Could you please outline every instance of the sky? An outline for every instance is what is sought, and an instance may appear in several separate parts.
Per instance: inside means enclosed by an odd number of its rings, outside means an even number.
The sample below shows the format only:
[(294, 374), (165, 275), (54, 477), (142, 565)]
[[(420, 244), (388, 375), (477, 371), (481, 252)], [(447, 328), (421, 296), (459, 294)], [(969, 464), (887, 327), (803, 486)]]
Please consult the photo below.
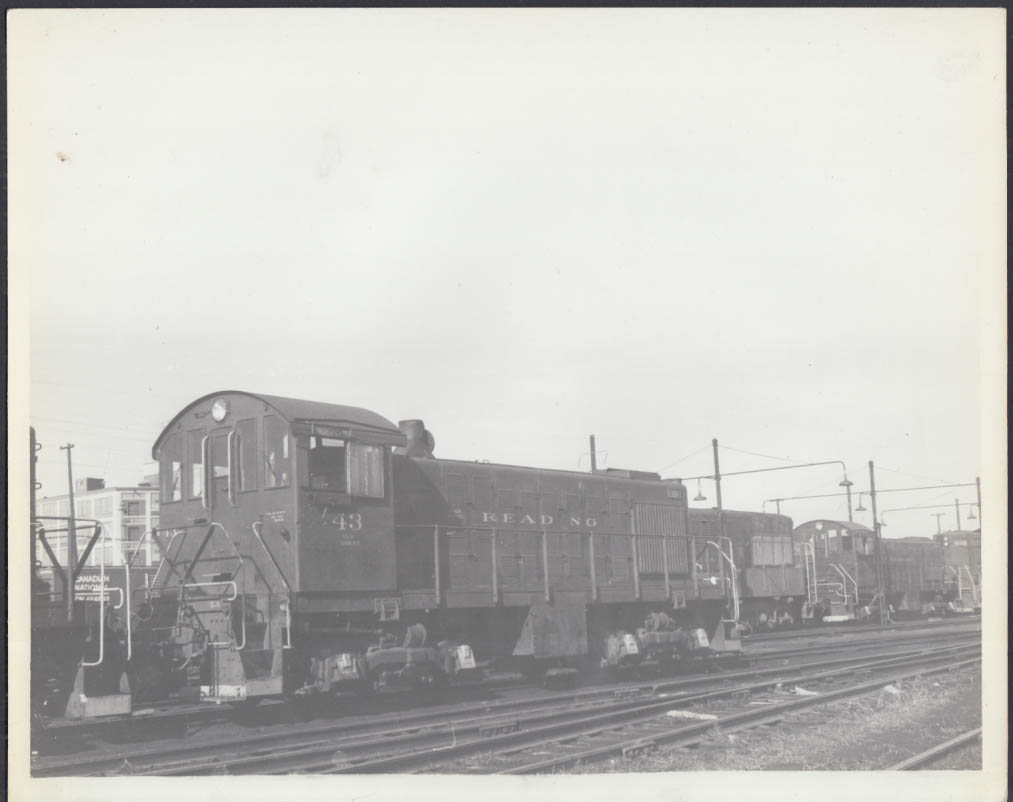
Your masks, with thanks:
[[(10, 335), (13, 361), (21, 356), (29, 418), (43, 446), (38, 469), (44, 497), (67, 492), (65, 443), (73, 443), (74, 474), (132, 485), (154, 471), (150, 447), (163, 426), (192, 399), (218, 390), (236, 389), (367, 407), (392, 420), (421, 417), (435, 436), (437, 456), (587, 471), (590, 433), (596, 434), (601, 465), (687, 477), (713, 474), (711, 438), (719, 438), (722, 473), (842, 460), (856, 492), (869, 488), (869, 460), (875, 460), (877, 490), (965, 483), (984, 473), (983, 448), (1005, 439), (988, 410), (1005, 410), (1005, 18), (994, 10), (487, 10), (91, 11), (12, 12), (8, 22), (11, 302), (25, 328)], [(830, 465), (727, 478), (721, 485), (726, 509), (774, 510), (767, 499), (840, 492), (841, 467)], [(954, 502), (976, 502), (973, 486), (882, 495), (886, 536), (923, 536), (955, 527)], [(844, 498), (784, 501), (792, 519), (847, 518)], [(715, 504), (713, 482), (701, 480), (702, 507)], [(986, 486), (1005, 489), (1005, 477), (985, 473)]]

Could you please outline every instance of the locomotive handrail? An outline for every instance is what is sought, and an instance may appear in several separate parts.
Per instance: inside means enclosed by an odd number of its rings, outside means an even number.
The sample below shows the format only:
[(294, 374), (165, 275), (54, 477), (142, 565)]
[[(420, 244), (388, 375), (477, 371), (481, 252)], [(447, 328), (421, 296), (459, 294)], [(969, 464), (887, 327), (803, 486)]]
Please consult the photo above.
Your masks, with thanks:
[(969, 566), (962, 564), (959, 567), (960, 570), (966, 572), (971, 586), (972, 596), (976, 604), (980, 604), (980, 595), (972, 573)]
[(235, 474), (233, 469), (234, 465), (234, 448), (233, 444), (237, 434), (236, 429), (232, 428), (227, 437), (227, 463), (228, 467), (227, 496), (229, 503), (233, 506), (237, 505), (235, 496), (236, 490), (236, 482), (233, 481)]
[[(849, 594), (847, 584), (848, 577), (840, 565), (832, 563), (828, 563), (829, 566), (835, 570), (841, 576), (842, 580), (841, 586), (843, 590), (844, 602), (846, 608), (849, 604)], [(856, 592), (856, 606), (857, 604), (857, 590)]]
[(237, 584), (234, 580), (221, 580), (215, 581), (193, 583), (189, 583), (179, 586), (179, 600), (183, 602), (186, 598), (185, 590), (222, 585), (231, 586), (232, 595), (226, 598), (224, 596), (222, 600), (231, 602), (237, 599), (239, 595)]
[[(97, 661), (93, 662), (82, 660), (81, 667), (93, 667), (102, 664), (104, 660), (105, 602), (106, 593), (99, 592), (99, 652)], [(100, 532), (102, 543), (100, 566), (100, 588), (105, 589), (105, 564), (107, 532), (106, 526), (100, 522), (97, 522), (101, 528)], [(68, 538), (72, 536), (76, 537), (76, 531), (73, 535), (68, 532)], [(71, 587), (73, 584), (74, 578), (71, 576)]]
[[(814, 606), (818, 600), (818, 595), (816, 591), (815, 547), (810, 537), (810, 540), (802, 542), (804, 553), (804, 558), (806, 573), (807, 595), (810, 606)], [(812, 558), (812, 570), (810, 573), (810, 555)]]
[[(238, 651), (245, 647), (246, 637), (245, 572), (245, 561), (225, 527), (220, 522), (212, 521), (209, 525), (208, 530), (179, 586), (180, 602), (184, 600), (186, 590), (201, 587), (206, 587), (218, 585), (231, 585), (233, 593), (231, 597), (223, 600), (230, 603), (241, 596), (242, 619), (241, 624), (242, 640), (241, 645), (237, 645), (234, 637), (231, 646), (235, 644)], [(186, 581), (192, 576), (194, 569), (216, 529), (221, 531), (239, 563), (238, 571), (241, 575), (242, 592), (238, 588), (235, 579), (196, 583)], [(230, 645), (226, 641), (209, 642), (210, 646)], [(236, 576), (235, 571), (232, 576)]]
[[(736, 579), (736, 569), (733, 557), (729, 554), (725, 554), (721, 546), (717, 542), (707, 539), (706, 543), (715, 547), (719, 553), (728, 563), (731, 569), (731, 578), (733, 609), (733, 619), (729, 620), (738, 623), (739, 617), (739, 603)], [(719, 540), (728, 540), (730, 551), (733, 545), (730, 537), (720, 537)]]
[(855, 606), (858, 607), (859, 597), (859, 593), (857, 581), (848, 571), (843, 564), (838, 563), (837, 566), (844, 576), (851, 581), (854, 588), (855, 600)]
[[(251, 528), (258, 541), (274, 566), (287, 591), (287, 595), (285, 604), (286, 622), (286, 643), (281, 644), (283, 649), (292, 649), (291, 622), (291, 587), (286, 578), (278, 562), (264, 540), (261, 532), (262, 522), (258, 521), (252, 524)], [(244, 606), (244, 618), (245, 616), (245, 604)]]
[(206, 509), (210, 509), (210, 498), (209, 485), (213, 488), (213, 483), (209, 481), (209, 477), (213, 472), (213, 466), (209, 466), (210, 458), (210, 450), (209, 446), (210, 440), (210, 435), (205, 435), (201, 442), (201, 452), (203, 473), (202, 477), (202, 506)]
[[(127, 608), (126, 613), (127, 622), (126, 626), (127, 658), (128, 662), (132, 657), (132, 604), (131, 571), (138, 554), (142, 551), (142, 547), (149, 535), (155, 540), (155, 527), (150, 530), (145, 530), (125, 565), (126, 604)], [(158, 540), (162, 563), (168, 561), (170, 565), (174, 565), (162, 548)], [(161, 569), (156, 569), (156, 579)], [(150, 589), (146, 583), (145, 589), (148, 593)], [(175, 538), (175, 534), (170, 542), (169, 546)]]

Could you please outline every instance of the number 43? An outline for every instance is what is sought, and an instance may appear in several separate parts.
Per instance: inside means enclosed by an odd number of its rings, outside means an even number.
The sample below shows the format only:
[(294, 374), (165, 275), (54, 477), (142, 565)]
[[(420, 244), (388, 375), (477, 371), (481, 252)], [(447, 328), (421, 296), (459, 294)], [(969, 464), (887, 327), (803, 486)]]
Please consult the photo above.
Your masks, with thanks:
[(351, 513), (347, 515), (343, 513), (339, 513), (332, 519), (332, 523), (341, 531), (360, 531), (362, 527), (361, 513)]

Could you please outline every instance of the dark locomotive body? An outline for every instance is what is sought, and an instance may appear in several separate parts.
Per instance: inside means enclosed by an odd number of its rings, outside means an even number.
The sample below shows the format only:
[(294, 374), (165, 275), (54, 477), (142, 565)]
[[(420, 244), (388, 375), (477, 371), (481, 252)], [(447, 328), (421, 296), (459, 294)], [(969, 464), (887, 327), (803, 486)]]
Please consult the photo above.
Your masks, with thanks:
[(688, 531), (685, 487), (652, 474), (610, 471), (587, 474), (434, 459), (418, 421), (399, 427), (368, 410), (227, 391), (200, 399), (181, 411), (160, 436), (154, 449), (161, 475), (161, 528), (152, 534), (165, 557), (145, 608), (144, 631), (136, 634), (142, 653), (162, 655), (165, 687), (181, 686), (201, 698), (238, 700), (273, 695), (374, 689), (391, 683), (431, 684), (474, 673), (483, 664), (522, 663), (542, 669), (586, 663), (611, 666), (738, 648), (733, 622), (725, 621), (729, 580), (719, 560), (714, 573), (698, 572)]
[[(721, 520), (717, 509), (689, 509), (690, 534), (700, 542), (714, 541), (723, 536), (731, 542), (737, 584), (738, 620), (751, 631), (775, 626), (796, 624), (801, 621), (807, 590), (804, 565), (794, 546), (792, 520), (786, 516), (730, 510), (723, 511)], [(698, 555), (698, 561), (713, 559), (717, 553), (712, 549)]]
[[(975, 540), (966, 536), (949, 538), (882, 538), (882, 569), (885, 604), (900, 616), (938, 612), (950, 614), (972, 612), (980, 608), (980, 573), (974, 574), (974, 551), (965, 544)], [(833, 617), (845, 619), (868, 617), (870, 609), (880, 603), (877, 592), (875, 532), (862, 524), (829, 520), (813, 520), (795, 528), (796, 545), (807, 555), (806, 573), (810, 601), (830, 604)]]

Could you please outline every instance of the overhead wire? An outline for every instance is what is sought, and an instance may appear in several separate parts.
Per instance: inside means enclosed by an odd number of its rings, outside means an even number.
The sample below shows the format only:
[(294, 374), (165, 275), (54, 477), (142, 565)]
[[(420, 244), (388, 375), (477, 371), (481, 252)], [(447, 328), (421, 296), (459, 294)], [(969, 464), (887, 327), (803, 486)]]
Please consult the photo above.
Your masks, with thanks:
[(775, 456), (724, 445), (719, 444), (717, 448), (724, 450), (747, 454), (763, 458), (776, 460), (779, 461), (805, 464), (805, 461), (801, 461), (793, 458)]
[(893, 469), (877, 464), (875, 466), (876, 470), (882, 470), (887, 472), (910, 477), (932, 481), (937, 481), (945, 483), (953, 483), (952, 479), (946, 479), (938, 477), (931, 477)]
[(681, 458), (658, 469), (659, 474), (660, 473), (697, 455), (711, 448), (709, 445), (701, 448)]

